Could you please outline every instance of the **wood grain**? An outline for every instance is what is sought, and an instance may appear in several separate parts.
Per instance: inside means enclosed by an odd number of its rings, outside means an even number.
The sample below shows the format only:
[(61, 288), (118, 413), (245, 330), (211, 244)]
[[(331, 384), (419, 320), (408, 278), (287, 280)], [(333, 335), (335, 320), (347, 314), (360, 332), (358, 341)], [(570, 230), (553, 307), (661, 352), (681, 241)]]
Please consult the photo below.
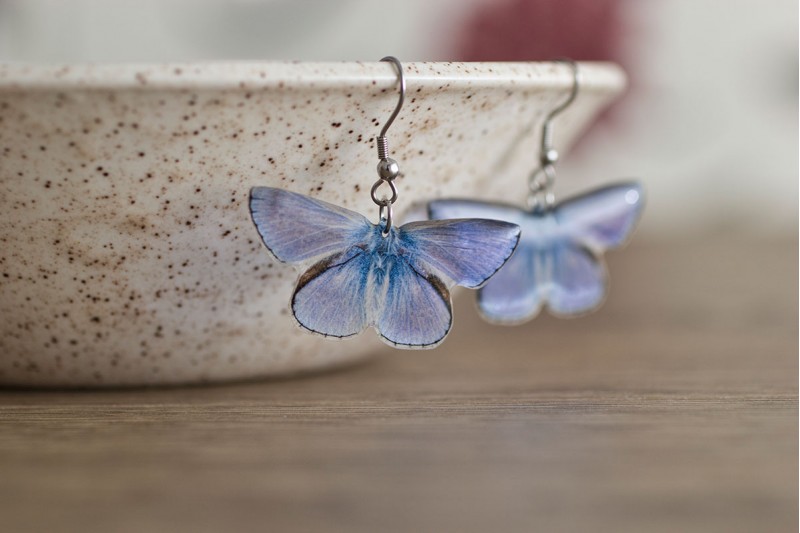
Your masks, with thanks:
[(480, 323), (465, 293), (456, 303), (456, 327), (444, 347), (432, 352), (385, 352), (372, 363), (328, 374), (288, 380), (210, 387), (90, 392), (0, 390), (0, 521), (3, 531), (161, 532), (252, 531), (629, 531), (776, 532), (797, 530), (798, 473), (797, 424), (797, 241), (715, 240), (707, 242), (632, 247), (609, 258), (614, 288), (602, 312), (568, 322), (543, 316), (526, 326), (502, 329)]

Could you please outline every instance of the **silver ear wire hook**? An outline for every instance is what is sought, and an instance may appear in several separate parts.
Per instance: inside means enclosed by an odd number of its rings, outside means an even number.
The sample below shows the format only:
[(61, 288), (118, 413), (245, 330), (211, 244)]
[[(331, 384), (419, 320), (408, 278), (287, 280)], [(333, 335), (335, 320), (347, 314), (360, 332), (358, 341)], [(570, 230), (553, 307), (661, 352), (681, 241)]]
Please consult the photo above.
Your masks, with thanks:
[(553, 145), (554, 118), (569, 107), (577, 98), (581, 79), (578, 64), (572, 59), (562, 59), (557, 62), (567, 63), (571, 67), (573, 74), (573, 82), (572, 89), (567, 99), (548, 114), (542, 127), (540, 151), (540, 166), (531, 174), (529, 183), (530, 193), (528, 201), (529, 207), (544, 210), (551, 208), (555, 202), (555, 197), (552, 191), (556, 175), (555, 166), (559, 158), (558, 152)]
[[(374, 203), (379, 206), (379, 221), (384, 221), (383, 235), (387, 236), (392, 226), (392, 204), (397, 200), (398, 194), (394, 180), (399, 174), (399, 166), (396, 161), (388, 157), (389, 148), (386, 133), (398, 115), (403, 105), (406, 91), (406, 84), (401, 62), (395, 56), (387, 56), (380, 60), (392, 63), (398, 72), (399, 91), (399, 98), (396, 106), (389, 118), (384, 125), (376, 141), (379, 160), (377, 167), (379, 178), (371, 188), (371, 197)], [(388, 184), (392, 193), (390, 198), (376, 196), (378, 189), (384, 183)]]
[(398, 115), (403, 105), (406, 91), (406, 84), (404, 76), (402, 64), (395, 56), (388, 56), (381, 59), (382, 62), (392, 62), (398, 73), (398, 79), (400, 91), (398, 101), (394, 110), (384, 125), (378, 137), (378, 155), (381, 160), (388, 158), (388, 142), (386, 138), (386, 133)]

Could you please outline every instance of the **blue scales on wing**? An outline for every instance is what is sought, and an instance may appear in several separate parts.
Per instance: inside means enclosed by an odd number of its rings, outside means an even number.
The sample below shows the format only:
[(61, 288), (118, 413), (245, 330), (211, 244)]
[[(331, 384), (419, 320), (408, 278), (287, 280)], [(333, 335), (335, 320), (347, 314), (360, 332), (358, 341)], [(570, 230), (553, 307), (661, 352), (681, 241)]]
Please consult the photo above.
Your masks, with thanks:
[(303, 328), (326, 336), (345, 337), (354, 335), (372, 325), (386, 343), (403, 348), (427, 348), (437, 346), (451, 329), (452, 317), (449, 288), (456, 284), (472, 287), (479, 287), (509, 259), (519, 240), (519, 227), (511, 223), (486, 220), (453, 220), (416, 222), (392, 229), (384, 237), (383, 226), (372, 224), (360, 214), (316, 199), (275, 188), (258, 187), (251, 190), (251, 214), (264, 243), (278, 260), (303, 266), (310, 264), (300, 276), (292, 298), (292, 314)]
[(533, 319), (545, 304), (554, 315), (574, 316), (593, 310), (601, 304), (607, 291), (607, 277), (602, 257), (603, 251), (623, 245), (634, 229), (643, 207), (643, 192), (638, 183), (625, 183), (602, 188), (564, 202), (547, 211), (528, 211), (513, 206), (465, 200), (437, 200), (429, 204), (430, 218), (473, 217), (503, 220), (517, 224), (522, 228), (522, 236), (517, 251), (507, 263), (480, 291), (478, 297), (479, 310), (488, 320), (503, 324), (521, 323)]

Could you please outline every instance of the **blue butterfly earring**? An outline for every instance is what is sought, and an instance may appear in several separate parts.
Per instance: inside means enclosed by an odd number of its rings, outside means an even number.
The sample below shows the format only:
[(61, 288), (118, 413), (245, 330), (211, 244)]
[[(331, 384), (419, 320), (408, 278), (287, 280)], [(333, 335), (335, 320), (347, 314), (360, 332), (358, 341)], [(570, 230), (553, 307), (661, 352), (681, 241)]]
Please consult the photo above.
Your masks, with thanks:
[(429, 218), (476, 217), (509, 221), (520, 226), (522, 234), (518, 250), (508, 262), (478, 293), (478, 307), (481, 314), (491, 322), (510, 325), (522, 323), (534, 318), (545, 305), (553, 315), (567, 317), (581, 315), (601, 306), (607, 292), (607, 275), (602, 255), (606, 250), (616, 248), (624, 244), (635, 227), (643, 207), (643, 190), (639, 182), (626, 182), (600, 188), (556, 204), (553, 189), (558, 153), (553, 146), (553, 119), (576, 100), (580, 83), (580, 74), (576, 62), (566, 61), (571, 65), (574, 81), (571, 96), (546, 117), (542, 132), (540, 166), (530, 176), (530, 191), (527, 210), (514, 206), (466, 200), (439, 200), (428, 203)]
[[(342, 338), (356, 335), (371, 325), (386, 343), (398, 348), (433, 348), (443, 341), (452, 324), (450, 288), (455, 285), (478, 289), (510, 258), (520, 240), (520, 229), (516, 224), (493, 220), (464, 219), (413, 222), (394, 227), (392, 208), (399, 195), (394, 179), (400, 174), (397, 162), (388, 157), (387, 132), (403, 105), (406, 87), (401, 63), (392, 56), (381, 60), (391, 62), (398, 71), (400, 94), (397, 105), (377, 138), (379, 178), (371, 188), (371, 198), (379, 208), (379, 223), (373, 224), (360, 214), (314, 198), (276, 188), (258, 187), (251, 188), (249, 205), (252, 218), (265, 246), (277, 260), (304, 268), (291, 299), (292, 313), (298, 324), (309, 331), (328, 337)], [(378, 196), (381, 186), (388, 186), (389, 196)]]

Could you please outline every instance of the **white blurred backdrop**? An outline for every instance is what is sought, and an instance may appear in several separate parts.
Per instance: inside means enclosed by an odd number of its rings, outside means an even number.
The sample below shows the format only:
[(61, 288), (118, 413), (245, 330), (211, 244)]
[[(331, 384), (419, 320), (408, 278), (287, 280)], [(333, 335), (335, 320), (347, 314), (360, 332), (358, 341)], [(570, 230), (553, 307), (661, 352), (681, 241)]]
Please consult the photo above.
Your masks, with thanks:
[(681, 237), (714, 233), (796, 234), (797, 228), (798, 182), (798, 6), (795, 0), (662, 0), (656, 3), (627, 0), (279, 0), (0, 0), (0, 61), (48, 63), (89, 62), (161, 62), (238, 59), (375, 60), (391, 52), (405, 61), (434, 60), (538, 60), (570, 55), (576, 59), (607, 59), (621, 62), (631, 75), (631, 90), (561, 162), (557, 191), (567, 194), (618, 178), (641, 177), (647, 186), (649, 203), (641, 231), (652, 236)]

